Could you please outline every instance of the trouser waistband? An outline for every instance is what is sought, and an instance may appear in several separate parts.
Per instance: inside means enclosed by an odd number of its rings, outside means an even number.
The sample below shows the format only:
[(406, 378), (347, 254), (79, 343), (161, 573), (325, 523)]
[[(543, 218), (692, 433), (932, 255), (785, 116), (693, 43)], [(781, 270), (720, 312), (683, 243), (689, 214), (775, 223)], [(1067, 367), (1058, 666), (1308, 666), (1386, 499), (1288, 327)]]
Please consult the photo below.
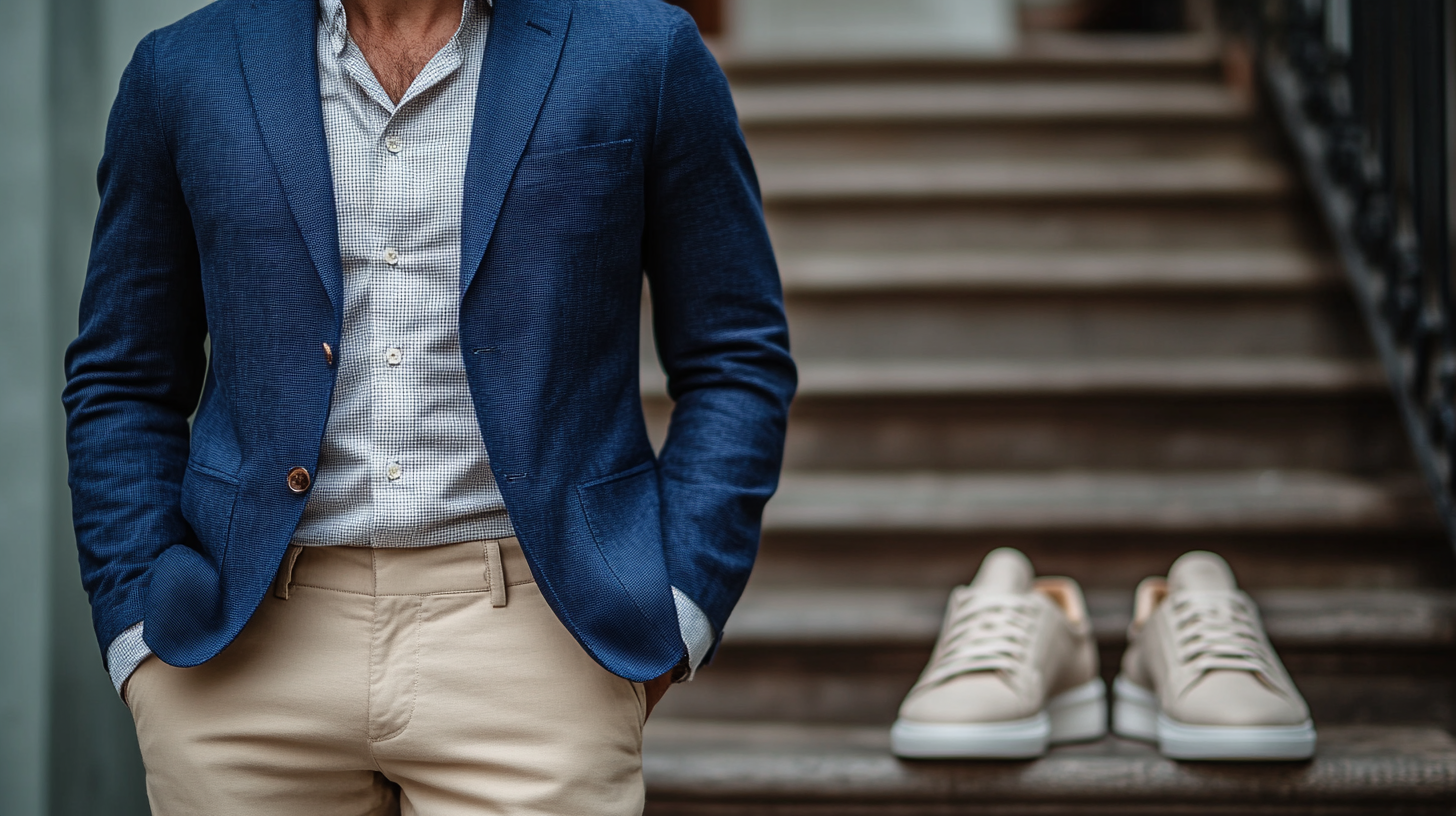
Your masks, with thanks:
[(313, 587), (374, 596), (419, 595), (487, 591), (491, 593), (493, 606), (506, 606), (507, 587), (535, 582), (517, 539), (512, 537), (419, 548), (385, 548), (290, 545), (275, 578), (274, 595), (287, 600), (292, 588)]

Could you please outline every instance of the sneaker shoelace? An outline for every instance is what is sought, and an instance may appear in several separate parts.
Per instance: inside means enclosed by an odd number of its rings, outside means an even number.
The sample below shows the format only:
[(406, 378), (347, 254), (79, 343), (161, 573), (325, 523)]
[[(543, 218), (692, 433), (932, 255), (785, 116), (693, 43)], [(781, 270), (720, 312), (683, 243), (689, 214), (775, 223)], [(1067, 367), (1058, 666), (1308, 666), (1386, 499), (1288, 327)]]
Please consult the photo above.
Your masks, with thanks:
[(1231, 670), (1255, 672), (1269, 682), (1274, 676), (1272, 654), (1259, 625), (1257, 614), (1249, 601), (1237, 595), (1209, 594), (1177, 596), (1171, 601), (1179, 661), (1199, 674), (1215, 670)]
[(1037, 609), (1032, 603), (1003, 595), (979, 596), (974, 593), (962, 593), (953, 598), (936, 661), (920, 682), (926, 686), (937, 684), (964, 674), (993, 671), (1014, 677), (1023, 670), (1037, 620)]

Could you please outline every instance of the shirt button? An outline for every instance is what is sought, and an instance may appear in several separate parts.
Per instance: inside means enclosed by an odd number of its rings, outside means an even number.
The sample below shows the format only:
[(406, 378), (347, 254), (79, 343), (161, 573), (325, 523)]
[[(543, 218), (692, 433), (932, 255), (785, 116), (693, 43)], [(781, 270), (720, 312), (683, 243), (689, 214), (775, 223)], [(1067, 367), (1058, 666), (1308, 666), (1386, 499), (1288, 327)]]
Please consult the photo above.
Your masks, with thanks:
[(390, 265), (395, 265), (398, 263), (400, 256), (396, 249), (391, 247), (385, 249), (382, 256), (385, 262)]
[(385, 360), (388, 365), (393, 366), (398, 366), (402, 361), (402, 351), (397, 348), (389, 348), (385, 354)]
[(398, 138), (394, 137), (390, 137), (385, 140), (385, 145), (388, 151), (396, 154), (400, 152), (402, 148), (402, 144)]
[(302, 467), (294, 467), (288, 472), (287, 479), (287, 485), (290, 491), (296, 494), (301, 494), (307, 492), (311, 484), (311, 478), (308, 470)]
[(402, 474), (401, 466), (396, 462), (390, 462), (386, 469), (386, 475), (389, 480), (394, 481), (399, 479)]

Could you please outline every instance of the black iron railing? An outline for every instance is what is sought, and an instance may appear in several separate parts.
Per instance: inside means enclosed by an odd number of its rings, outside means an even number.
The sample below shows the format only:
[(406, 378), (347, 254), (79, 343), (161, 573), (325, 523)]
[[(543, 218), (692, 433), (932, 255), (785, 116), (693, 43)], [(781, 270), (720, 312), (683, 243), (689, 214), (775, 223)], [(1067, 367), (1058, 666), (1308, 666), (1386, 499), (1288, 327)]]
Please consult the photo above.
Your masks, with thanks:
[(1452, 226), (1450, 141), (1451, 11), (1446, 0), (1271, 0), (1227, 5), (1229, 17), (1254, 39), (1270, 101), (1292, 140), (1388, 374), (1411, 439), (1448, 530), (1456, 542), (1456, 328), (1451, 277)]

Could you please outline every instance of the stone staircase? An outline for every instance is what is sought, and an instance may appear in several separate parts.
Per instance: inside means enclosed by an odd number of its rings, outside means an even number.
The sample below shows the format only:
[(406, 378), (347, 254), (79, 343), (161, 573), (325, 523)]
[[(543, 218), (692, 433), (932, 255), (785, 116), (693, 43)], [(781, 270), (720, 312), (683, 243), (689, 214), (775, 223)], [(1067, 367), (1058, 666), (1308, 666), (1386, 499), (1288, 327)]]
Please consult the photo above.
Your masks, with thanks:
[[(783, 277), (802, 388), (791, 420), (784, 484), (767, 511), (759, 566), (713, 666), (669, 694), (647, 728), (648, 814), (1456, 813), (1456, 601), (1456, 568), (1411, 459), (1381, 372), (1276, 130), (1252, 100), (1223, 82), (1217, 42), (1187, 35), (1119, 39), (1064, 36), (1033, 39), (1018, 58), (995, 62), (755, 63), (723, 58), (759, 170)], [(1057, 749), (1037, 762), (902, 763), (888, 754), (887, 726), (930, 651), (948, 588), (969, 579), (987, 550), (1005, 544), (1025, 550), (1043, 574), (1070, 574), (1086, 586), (1108, 678), (1117, 670), (1135, 583), (1194, 547), (1221, 552), (1262, 604), (1272, 638), (1312, 706), (1322, 741), (1314, 762), (1279, 766), (1176, 764), (1143, 745), (1116, 739)], [(645, 410), (660, 440), (670, 409), (644, 339)]]

